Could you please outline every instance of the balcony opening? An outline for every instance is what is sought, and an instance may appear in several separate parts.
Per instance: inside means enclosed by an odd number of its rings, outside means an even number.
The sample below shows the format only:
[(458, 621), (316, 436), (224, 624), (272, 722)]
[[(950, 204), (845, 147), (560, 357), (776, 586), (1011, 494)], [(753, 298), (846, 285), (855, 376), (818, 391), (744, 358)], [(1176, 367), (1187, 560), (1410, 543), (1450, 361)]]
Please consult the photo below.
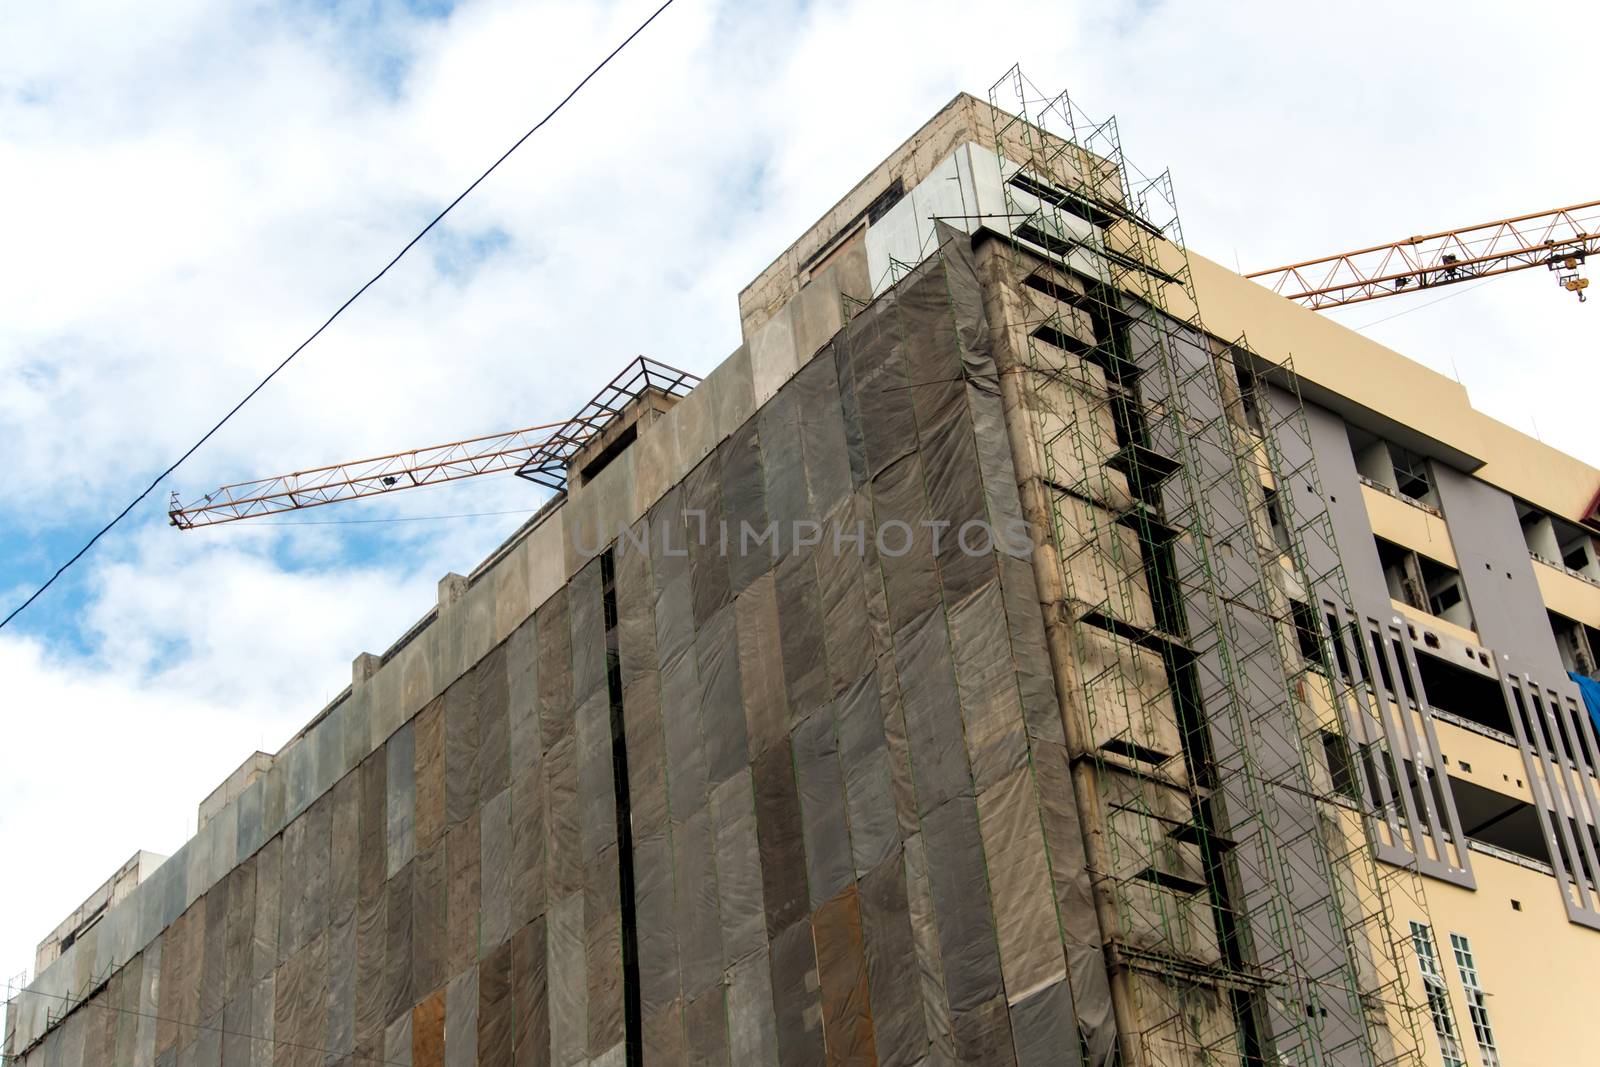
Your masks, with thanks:
[(1240, 393), (1241, 406), (1246, 426), (1259, 437), (1266, 437), (1266, 428), (1263, 416), (1263, 403), (1265, 389), (1259, 377), (1240, 360), (1235, 360), (1236, 377)]
[(1436, 709), (1506, 735), (1512, 735), (1514, 730), (1498, 679), (1419, 649), (1416, 658), (1420, 677), (1430, 705)]
[(1264, 485), (1262, 491), (1264, 495), (1268, 519), (1274, 541), (1280, 553), (1284, 555), (1290, 555), (1292, 551), (1292, 544), (1287, 526), (1284, 520), (1278, 497), (1278, 490)]
[(1470, 629), (1474, 628), (1473, 617), (1466, 599), (1464, 584), (1457, 570), (1385, 539), (1375, 537), (1378, 554), (1391, 598), (1451, 623)]
[(1358, 769), (1348, 741), (1342, 734), (1328, 730), (1320, 731), (1323, 748), (1333, 790), (1339, 795), (1361, 802), (1360, 784), (1357, 777)]
[(1437, 512), (1440, 503), (1429, 460), (1421, 455), (1363, 429), (1347, 424), (1346, 429), (1357, 471), (1365, 482), (1391, 494), (1411, 501)]
[(1449, 783), (1465, 837), (1546, 865), (1550, 864), (1551, 858), (1535, 807), (1531, 804), (1452, 776)]
[(1318, 622), (1309, 605), (1297, 600), (1290, 600), (1291, 618), (1300, 654), (1306, 666), (1325, 673), (1329, 670)]
[(1516, 504), (1523, 534), (1530, 555), (1541, 562), (1567, 571), (1588, 581), (1600, 584), (1600, 552), (1597, 552), (1594, 535), (1576, 524), (1519, 500)]
[(1600, 631), (1579, 621), (1552, 611), (1548, 613), (1553, 634), (1565, 670), (1592, 678), (1600, 679), (1600, 665), (1595, 658), (1600, 649)]

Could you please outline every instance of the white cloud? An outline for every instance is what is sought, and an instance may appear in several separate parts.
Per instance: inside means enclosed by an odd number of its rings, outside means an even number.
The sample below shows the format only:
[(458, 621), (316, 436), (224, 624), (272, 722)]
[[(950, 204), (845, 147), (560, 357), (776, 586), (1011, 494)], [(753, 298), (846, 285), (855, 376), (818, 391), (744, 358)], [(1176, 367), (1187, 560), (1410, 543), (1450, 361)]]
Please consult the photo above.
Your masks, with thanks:
[[(1291, 5), (841, 4), (775, 7), (681, 1), (293, 365), (178, 475), (186, 496), (228, 481), (560, 418), (638, 351), (704, 372), (738, 344), (736, 292), (871, 167), (961, 88), (981, 94), (1017, 59), (1041, 86), (1070, 88), (1092, 112), (1118, 112), (1130, 151), (1149, 170), (1172, 164), (1191, 245), (1218, 261), (1253, 267), (1593, 195), (1578, 178), (1596, 170), (1577, 85), (1560, 63), (1519, 63), (1516, 79), (1482, 80), (1508, 56), (1548, 52), (1542, 5), (1354, 5), (1309, 22)], [(50, 557), (177, 454), (603, 55), (652, 5), (481, 1), (434, 21), (382, 4), (372, 20), (301, 5), (61, 1), (10, 6), (0, 45), (0, 197), (9, 207), (0, 262), (0, 534), (46, 537)], [(49, 858), (0, 886), (0, 972), (29, 964), (32, 944), (137, 847), (176, 848), (200, 799), (255, 747), (275, 748), (344, 684), (355, 653), (382, 650), (428, 607), (439, 574), (471, 567), (517, 520), (171, 532), (155, 499), (87, 561), (81, 649), (0, 632), (8, 736), (0, 751), (0, 840), (10, 857)], [(1453, 361), (1482, 407), (1569, 450), (1597, 461), (1584, 389), (1560, 388), (1593, 364), (1595, 330), (1543, 276), (1506, 280), (1373, 328), (1373, 335), (1449, 373)], [(535, 508), (527, 485), (502, 479), (304, 514), (304, 521)], [(1594, 14), (1550, 7), (1576, 41)], [(1340, 314), (1359, 324), (1403, 309), (1396, 301)], [(31, 613), (56, 624), (73, 600), (45, 599)], [(469, 253), (488, 234), (500, 242), (481, 262)]]
[(93, 593), (84, 623), (95, 648), (90, 656), (57, 653), (34, 638), (0, 635), (0, 677), (6, 678), (6, 738), (0, 749), (0, 839), (29, 876), (7, 880), (4, 905), (15, 910), (0, 935), (7, 975), (32, 963), (32, 945), (138, 847), (170, 854), (193, 832), (196, 806), (251, 750), (274, 750), (349, 682), (350, 659), (364, 647), (380, 651), (424, 609), (441, 564), (434, 557), (406, 561), (407, 566), (314, 567), (287, 573), (265, 552), (268, 542), (216, 541), (192, 553), (158, 528), (141, 531), (132, 550), (96, 567)]

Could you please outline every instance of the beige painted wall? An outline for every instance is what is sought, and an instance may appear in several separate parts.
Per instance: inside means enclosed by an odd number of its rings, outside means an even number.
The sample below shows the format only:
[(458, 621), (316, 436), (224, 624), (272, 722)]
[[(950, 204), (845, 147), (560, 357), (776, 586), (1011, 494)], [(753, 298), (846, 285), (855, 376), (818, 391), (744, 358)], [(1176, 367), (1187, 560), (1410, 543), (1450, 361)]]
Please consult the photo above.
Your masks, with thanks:
[[(1466, 998), (1450, 947), (1450, 932), (1462, 933), (1470, 940), (1481, 984), (1488, 995), (1489, 1016), (1502, 1063), (1511, 1067), (1562, 1067), (1595, 1062), (1594, 1006), (1600, 1003), (1600, 933), (1568, 922), (1551, 876), (1477, 851), (1472, 854), (1477, 892), (1426, 879), (1427, 916), (1397, 900), (1393, 919), (1397, 932), (1409, 935), (1409, 921), (1431, 922), (1434, 941), (1451, 994), (1453, 1011), (1469, 1064), (1482, 1067), (1471, 1026)], [(1423, 1019), (1429, 1064), (1442, 1063), (1429, 1020)], [(1414, 955), (1406, 974), (1415, 997), (1423, 993)], [(1522, 910), (1514, 910), (1511, 900), (1521, 901)]]
[(1541, 561), (1534, 559), (1533, 569), (1544, 602), (1548, 609), (1600, 629), (1600, 586), (1593, 585)]
[(1453, 568), (1460, 569), (1444, 519), (1363, 484), (1361, 490), (1374, 534)]
[(1244, 334), (1252, 348), (1271, 360), (1291, 357), (1297, 374), (1486, 462), (1475, 476), (1566, 518), (1580, 518), (1600, 487), (1600, 471), (1473, 409), (1462, 385), (1319, 314), (1281, 297), (1226, 268), (1191, 252), (1190, 259), (1198, 303), (1208, 330), (1227, 340)]

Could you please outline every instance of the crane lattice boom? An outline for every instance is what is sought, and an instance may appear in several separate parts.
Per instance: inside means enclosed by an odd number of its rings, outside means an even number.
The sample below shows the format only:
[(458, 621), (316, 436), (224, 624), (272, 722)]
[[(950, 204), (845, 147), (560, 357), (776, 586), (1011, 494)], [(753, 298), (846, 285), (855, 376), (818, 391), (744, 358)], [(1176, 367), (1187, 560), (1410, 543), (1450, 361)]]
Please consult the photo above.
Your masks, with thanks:
[(629, 404), (650, 392), (669, 398), (681, 397), (700, 382), (700, 377), (640, 355), (568, 420), (223, 486), (185, 506), (174, 491), (169, 505), (169, 522), (180, 529), (192, 529), (510, 470), (549, 489), (565, 491), (567, 467), (589, 441), (602, 432)]
[(224, 486), (187, 505), (180, 505), (174, 491), (168, 516), (172, 525), (185, 529), (218, 524), (507, 470), (515, 470), (527, 461), (561, 423), (554, 423), (338, 464)]
[(1316, 310), (1540, 266), (1557, 272), (1560, 285), (1583, 300), (1588, 281), (1576, 273), (1589, 255), (1600, 254), (1600, 200), (1434, 233), (1247, 274), (1275, 292)]

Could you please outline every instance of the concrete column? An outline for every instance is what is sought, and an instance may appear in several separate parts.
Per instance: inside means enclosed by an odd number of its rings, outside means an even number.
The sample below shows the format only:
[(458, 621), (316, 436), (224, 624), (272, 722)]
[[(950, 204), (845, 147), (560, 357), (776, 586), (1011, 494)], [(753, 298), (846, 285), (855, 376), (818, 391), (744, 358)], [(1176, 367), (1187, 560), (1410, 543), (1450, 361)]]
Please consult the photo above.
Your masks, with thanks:
[[(1073, 633), (1064, 613), (1065, 591), (1062, 564), (1050, 534), (1053, 526), (1049, 501), (1035, 458), (1032, 426), (1021, 376), (1027, 369), (1014, 344), (1014, 328), (1025, 316), (1012, 273), (997, 244), (989, 243), (977, 249), (979, 274), (984, 283), (984, 310), (991, 327), (1007, 431), (1024, 517), (1036, 537), (1031, 559), (1043, 611), (1047, 644), (1062, 717), (1069, 759), (1090, 750), (1092, 742), (1083, 708), (1068, 695), (1073, 693)], [(1102, 945), (1109, 945), (1120, 927), (1117, 906), (1108, 879), (1096, 876), (1113, 868), (1105, 844), (1105, 821), (1092, 762), (1072, 758), (1069, 763)], [(1138, 1037), (1141, 1031), (1128, 968), (1109, 950), (1106, 955), (1113, 1010), (1124, 1067), (1148, 1067)]]
[(468, 588), (468, 579), (464, 576), (451, 572), (440, 579), (438, 586), (438, 608), (441, 613), (465, 596)]
[(352, 687), (358, 687), (364, 684), (377, 672), (382, 662), (381, 657), (367, 652), (363, 652), (355, 657), (352, 663)]

